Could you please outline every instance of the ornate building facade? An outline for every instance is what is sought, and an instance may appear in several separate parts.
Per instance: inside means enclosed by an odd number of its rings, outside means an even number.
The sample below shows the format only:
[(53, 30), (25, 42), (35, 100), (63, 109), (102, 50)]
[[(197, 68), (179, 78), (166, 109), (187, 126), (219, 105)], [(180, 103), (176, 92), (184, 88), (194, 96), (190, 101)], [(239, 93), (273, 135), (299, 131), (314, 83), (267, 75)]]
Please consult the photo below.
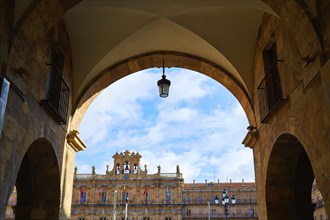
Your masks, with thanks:
[(155, 220), (162, 219), (166, 220), (183, 219), (207, 219), (209, 214), (211, 219), (217, 219), (224, 216), (224, 208), (220, 205), (215, 205), (215, 196), (221, 197), (223, 189), (226, 189), (230, 195), (235, 195), (237, 199), (237, 204), (229, 209), (228, 217), (231, 219), (258, 219), (255, 183), (235, 182), (219, 183), (208, 182), (202, 183), (185, 183), (178, 164), (174, 173), (162, 173), (160, 164), (157, 173), (153, 174), (148, 174), (147, 165), (141, 170), (140, 163), (141, 155), (138, 153), (126, 151), (114, 155), (113, 169), (110, 171), (108, 165), (105, 175), (96, 174), (93, 166), (91, 174), (77, 174), (76, 168), (74, 180), (71, 218), (88, 220), (95, 219), (106, 220), (114, 219), (114, 212), (118, 220), (124, 218), (127, 202), (127, 217), (131, 220), (138, 220), (142, 219)]

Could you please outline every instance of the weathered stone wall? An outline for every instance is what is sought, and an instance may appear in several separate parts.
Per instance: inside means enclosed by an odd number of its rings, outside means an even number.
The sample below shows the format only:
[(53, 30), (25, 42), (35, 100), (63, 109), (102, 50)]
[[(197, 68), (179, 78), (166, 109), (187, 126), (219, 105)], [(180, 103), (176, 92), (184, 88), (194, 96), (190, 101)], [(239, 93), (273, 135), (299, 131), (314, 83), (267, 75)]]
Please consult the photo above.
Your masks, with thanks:
[(0, 14), (2, 15), (0, 21), (0, 47), (0, 75), (4, 74), (3, 73), (2, 67), (6, 61), (8, 49), (8, 46), (10, 30), (9, 25), (11, 21), (13, 14), (13, 7), (12, 2), (8, 1), (0, 1)]
[[(1, 12), (0, 33), (1, 38), (0, 57), (1, 74), (11, 81), (11, 87), (8, 99), (2, 136), (0, 140), (0, 198), (1, 204), (0, 219), (4, 218), (6, 204), (15, 184), (17, 175), (23, 158), (27, 150), (34, 141), (39, 138), (47, 139), (51, 144), (56, 155), (58, 167), (61, 172), (65, 145), (65, 138), (68, 127), (67, 125), (58, 125), (40, 103), (41, 100), (46, 98), (47, 83), (50, 72), (50, 67), (45, 64), (50, 62), (52, 44), (58, 44), (65, 54), (63, 76), (67, 84), (71, 87), (71, 53), (70, 45), (64, 22), (61, 19), (64, 12), (60, 1), (34, 1), (14, 26), (13, 21), (14, 12), (15, 8), (14, 1), (0, 1), (0, 7)], [(71, 110), (71, 103), (69, 107), (69, 113)], [(60, 178), (61, 173), (58, 174)]]
[(326, 0), (318, 0), (320, 1), (316, 1), (316, 3), (318, 19), (315, 21), (318, 32), (319, 37), (320, 36), (324, 54), (326, 60), (330, 59), (330, 21), (329, 23), (330, 17), (330, 1)]
[[(268, 15), (264, 15), (262, 24), (260, 28), (255, 54), (254, 81), (254, 102), (257, 125), (258, 137), (257, 143), (254, 147), (255, 169), (258, 193), (259, 219), (267, 219), (266, 194), (265, 190), (266, 186), (267, 169), (269, 165), (269, 160), (271, 152), (275, 142), (280, 135), (286, 133), (291, 134), (298, 139), (306, 151), (312, 166), (315, 177), (320, 186), (320, 190), (325, 200), (327, 212), (329, 213), (330, 187), (330, 152), (329, 139), (330, 135), (329, 118), (329, 85), (330, 61), (326, 58), (318, 37), (310, 21), (301, 6), (296, 1), (266, 1), (278, 14), (279, 18), (273, 17)], [(257, 91), (257, 87), (265, 75), (263, 63), (262, 52), (272, 35), (272, 33), (276, 42), (279, 62), (278, 63), (283, 92), (286, 99), (274, 113), (266, 123), (261, 123), (259, 115), (259, 103)], [(329, 21), (321, 20), (320, 23), (328, 23)], [(287, 193), (285, 191), (276, 193)]]

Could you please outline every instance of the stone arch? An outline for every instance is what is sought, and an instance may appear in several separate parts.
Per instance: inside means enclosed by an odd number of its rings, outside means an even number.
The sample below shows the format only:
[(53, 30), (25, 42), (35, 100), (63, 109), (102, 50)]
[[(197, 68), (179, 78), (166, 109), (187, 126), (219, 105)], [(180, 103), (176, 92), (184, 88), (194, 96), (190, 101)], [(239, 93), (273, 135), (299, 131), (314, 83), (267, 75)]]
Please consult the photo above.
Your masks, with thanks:
[(273, 220), (282, 219), (293, 220), (297, 219), (302, 220), (313, 219), (313, 213), (314, 209), (311, 200), (311, 192), (314, 179), (314, 174), (312, 169), (311, 162), (301, 142), (293, 135), (285, 133), (279, 136), (275, 142), (272, 149), (268, 163), (266, 178), (266, 185), (265, 189), (266, 197), (267, 214), (268, 220)]
[(15, 219), (59, 219), (60, 201), (60, 171), (56, 155), (51, 143), (44, 139), (37, 139), (29, 147), (24, 156), (16, 179), (17, 203), (15, 207), (14, 206)]
[(100, 73), (98, 78), (94, 79), (91, 84), (87, 86), (87, 87), (80, 97), (78, 103), (74, 104), (75, 111), (72, 119), (71, 124), (74, 128), (78, 129), (81, 120), (85, 112), (91, 103), (102, 90), (116, 81), (124, 77), (144, 69), (153, 68), (160, 68), (163, 64), (163, 59), (166, 67), (174, 67), (183, 68), (195, 71), (208, 76), (217, 81), (224, 86), (237, 98), (244, 110), (251, 125), (255, 125), (255, 117), (252, 102), (248, 93), (244, 87), (239, 82), (220, 66), (202, 58), (187, 54), (177, 52), (161, 51), (156, 51), (149, 53), (140, 55), (129, 58), (110, 67)]

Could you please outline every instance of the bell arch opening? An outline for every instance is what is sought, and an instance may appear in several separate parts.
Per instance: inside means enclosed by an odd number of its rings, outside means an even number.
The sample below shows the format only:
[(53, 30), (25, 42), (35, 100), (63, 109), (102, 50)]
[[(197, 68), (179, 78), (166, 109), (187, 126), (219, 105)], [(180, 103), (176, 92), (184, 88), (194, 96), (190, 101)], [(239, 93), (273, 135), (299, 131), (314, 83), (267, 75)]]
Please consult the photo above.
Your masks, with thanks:
[(282, 219), (293, 220), (297, 219), (302, 220), (313, 219), (314, 206), (312, 205), (311, 196), (312, 186), (314, 179), (314, 175), (310, 161), (304, 148), (298, 139), (292, 135), (288, 134), (282, 134), (276, 141), (271, 152), (268, 164), (266, 183), (266, 192), (267, 214), (269, 220), (275, 220)]
[(24, 156), (17, 176), (16, 182), (17, 204), (13, 207), (14, 211), (15, 219), (59, 219), (60, 199), (60, 175), (58, 163), (55, 153), (51, 144), (47, 141), (43, 139), (37, 139), (30, 146)]

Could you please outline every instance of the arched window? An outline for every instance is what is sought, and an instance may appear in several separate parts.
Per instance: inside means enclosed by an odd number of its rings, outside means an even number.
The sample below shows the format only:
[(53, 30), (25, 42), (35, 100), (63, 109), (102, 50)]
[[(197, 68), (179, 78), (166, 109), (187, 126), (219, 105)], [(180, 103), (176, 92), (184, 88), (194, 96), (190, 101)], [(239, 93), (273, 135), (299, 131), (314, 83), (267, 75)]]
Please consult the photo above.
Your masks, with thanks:
[(116, 166), (116, 174), (120, 174), (120, 165), (118, 163)]
[(124, 174), (129, 174), (130, 172), (130, 166), (128, 161), (126, 161), (124, 165)]
[(138, 168), (137, 164), (134, 164), (133, 170), (133, 174), (138, 174)]

